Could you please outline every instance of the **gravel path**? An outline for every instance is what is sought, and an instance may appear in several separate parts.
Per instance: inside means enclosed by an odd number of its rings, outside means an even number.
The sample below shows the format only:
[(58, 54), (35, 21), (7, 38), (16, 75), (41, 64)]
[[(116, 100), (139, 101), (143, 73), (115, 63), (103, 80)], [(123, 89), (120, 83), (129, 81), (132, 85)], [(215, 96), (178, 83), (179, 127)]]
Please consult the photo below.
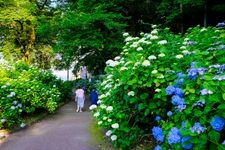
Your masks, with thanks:
[[(88, 130), (89, 126), (91, 122), (91, 115), (89, 111), (85, 111), (80, 113), (75, 112), (74, 102), (69, 102), (69, 103), (60, 108), (57, 113), (27, 128), (15, 133), (11, 134), (8, 138), (4, 143), (0, 145), (0, 150), (100, 150), (99, 146), (93, 143), (92, 143), (90, 134)], [(88, 106), (86, 103), (86, 109)]]

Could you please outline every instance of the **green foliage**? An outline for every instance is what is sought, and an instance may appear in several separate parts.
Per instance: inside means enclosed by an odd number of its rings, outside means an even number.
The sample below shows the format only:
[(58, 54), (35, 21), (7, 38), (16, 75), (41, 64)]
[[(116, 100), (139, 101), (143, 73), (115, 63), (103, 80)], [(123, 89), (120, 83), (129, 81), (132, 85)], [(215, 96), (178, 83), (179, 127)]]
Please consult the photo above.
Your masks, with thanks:
[(69, 68), (73, 61), (78, 60), (80, 65), (88, 66), (92, 70), (97, 72), (93, 73), (99, 73), (96, 71), (102, 71), (103, 67), (105, 66), (104, 62), (109, 58), (116, 56), (119, 52), (122, 45), (122, 38), (121, 33), (125, 26), (123, 22), (123, 17), (117, 10), (118, 6), (111, 7), (113, 3), (110, 1), (102, 3), (83, 0), (81, 0), (71, 4), (71, 9), (65, 12), (62, 19), (59, 23), (59, 32), (55, 49), (56, 52), (62, 54), (61, 64), (64, 64), (64, 68)]
[(46, 111), (52, 114), (58, 107), (60, 103), (64, 102), (64, 99), (62, 99), (61, 92), (59, 88), (62, 84), (58, 85), (59, 82), (54, 75), (50, 72), (38, 69), (39, 68), (29, 66), (22, 62), (18, 62), (9, 69), (1, 65), (2, 71), (3, 73), (0, 80), (0, 88), (1, 86), (0, 93), (0, 117), (1, 121), (0, 124), (0, 128), (11, 128), (23, 123), (23, 119), (26, 115), (31, 114), (38, 111)]
[[(156, 138), (156, 143), (164, 149), (182, 149), (186, 146), (196, 149), (204, 149), (210, 144), (210, 149), (215, 148), (222, 149), (223, 146), (225, 126), (224, 113), (224, 66), (224, 49), (225, 41), (224, 39), (225, 31), (212, 28), (199, 28), (201, 27), (190, 28), (184, 37), (172, 34), (168, 29), (158, 29), (153, 26), (154, 30), (148, 34), (141, 33), (141, 37), (132, 37), (127, 33), (124, 34), (126, 43), (121, 54), (112, 60), (107, 60), (105, 69), (106, 74), (98, 88), (101, 95), (99, 97), (99, 105), (96, 109), (92, 105), (93, 115), (97, 120), (99, 125), (107, 130), (106, 135), (110, 137), (116, 147), (123, 149), (127, 149), (144, 140), (148, 140), (151, 135)], [(162, 129), (163, 135), (163, 140), (159, 141), (152, 130), (155, 126)], [(220, 124), (218, 120), (213, 122), (213, 120), (218, 117), (223, 118)], [(172, 132), (173, 128), (177, 129), (178, 133)], [(214, 130), (215, 126), (222, 127), (217, 130)], [(172, 113), (168, 116), (168, 112)], [(174, 141), (177, 137), (178, 141)], [(172, 91), (171, 86), (174, 88)]]

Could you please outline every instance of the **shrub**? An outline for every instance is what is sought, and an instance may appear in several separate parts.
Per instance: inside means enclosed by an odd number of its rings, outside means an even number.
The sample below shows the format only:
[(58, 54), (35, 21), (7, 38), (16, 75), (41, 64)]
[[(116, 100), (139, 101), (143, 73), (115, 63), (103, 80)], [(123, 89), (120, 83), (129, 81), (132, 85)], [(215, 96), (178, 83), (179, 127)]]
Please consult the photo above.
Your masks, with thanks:
[(29, 66), (21, 62), (19, 62), (9, 68), (11, 69), (6, 68), (2, 66), (2, 72), (4, 72), (4, 76), (1, 76), (0, 83), (0, 88), (1, 86), (0, 93), (0, 128), (10, 128), (20, 124), (24, 126), (23, 118), (25, 115), (34, 113), (36, 111), (46, 111), (50, 113), (54, 112), (58, 106), (58, 102), (60, 101), (60, 97), (61, 93), (55, 84), (57, 80), (51, 73), (47, 71), (41, 70), (37, 68)]
[(151, 137), (155, 138), (156, 145), (156, 149), (196, 149), (216, 149), (225, 149), (225, 136), (225, 119), (225, 106), (224, 102), (225, 98), (224, 90), (225, 82), (225, 66), (224, 62), (225, 46), (225, 31), (210, 27), (206, 28), (195, 27), (190, 29), (184, 36), (171, 34), (168, 29), (159, 29), (155, 28), (151, 33), (147, 34), (142, 33), (140, 37), (131, 37), (128, 33), (124, 34), (126, 43), (120, 56), (116, 56), (114, 60), (107, 60), (105, 69), (106, 74), (98, 88), (101, 94), (98, 101), (99, 106), (93, 110), (94, 117), (98, 120), (98, 124), (107, 130), (107, 136), (111, 137), (113, 144), (121, 149), (125, 149), (134, 145), (140, 142), (144, 139), (148, 140)]

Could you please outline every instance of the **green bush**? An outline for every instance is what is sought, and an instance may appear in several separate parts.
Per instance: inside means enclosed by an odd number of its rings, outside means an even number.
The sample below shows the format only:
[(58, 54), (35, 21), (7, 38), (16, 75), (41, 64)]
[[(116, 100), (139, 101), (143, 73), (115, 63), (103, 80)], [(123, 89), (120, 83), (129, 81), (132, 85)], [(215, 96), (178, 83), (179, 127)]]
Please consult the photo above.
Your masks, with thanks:
[(155, 149), (221, 149), (225, 149), (225, 112), (224, 114), (225, 106), (225, 88), (225, 66), (224, 62), (225, 50), (225, 31), (212, 28), (204, 28), (196, 27), (189, 30), (183, 37), (179, 35), (175, 35), (167, 29), (159, 29), (155, 28), (151, 33), (147, 34), (141, 33), (141, 37), (132, 37), (127, 33), (124, 34), (126, 43), (120, 56), (116, 56), (114, 60), (107, 60), (105, 69), (106, 74), (98, 88), (101, 94), (98, 101), (99, 105), (98, 108), (92, 107), (94, 117), (98, 120), (98, 124), (107, 130), (106, 136), (110, 137), (115, 147), (122, 149), (126, 149), (146, 140), (155, 139), (156, 145)]
[(60, 99), (61, 94), (58, 88), (55, 84), (57, 81), (56, 77), (49, 72), (33, 67), (21, 62), (18, 62), (9, 69), (5, 68), (6, 67), (1, 66), (2, 70), (1, 70), (4, 75), (5, 76), (1, 76), (0, 83), (0, 88), (1, 86), (0, 93), (0, 128), (10, 128), (17, 125), (21, 124), (21, 127), (25, 125), (23, 122), (23, 117), (36, 111), (46, 111), (50, 113), (54, 112), (59, 105)]

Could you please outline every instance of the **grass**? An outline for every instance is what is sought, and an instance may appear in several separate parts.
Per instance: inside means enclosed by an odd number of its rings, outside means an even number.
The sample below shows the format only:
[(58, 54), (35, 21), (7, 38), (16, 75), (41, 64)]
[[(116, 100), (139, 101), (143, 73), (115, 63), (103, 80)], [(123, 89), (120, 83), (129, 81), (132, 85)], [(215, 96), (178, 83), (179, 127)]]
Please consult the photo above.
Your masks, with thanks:
[(104, 129), (99, 128), (95, 120), (93, 118), (92, 121), (89, 126), (89, 131), (91, 135), (91, 139), (94, 145), (99, 144), (99, 148), (102, 150), (115, 150), (115, 149), (111, 143), (109, 143), (111, 142), (107, 140), (104, 134), (105, 134)]

